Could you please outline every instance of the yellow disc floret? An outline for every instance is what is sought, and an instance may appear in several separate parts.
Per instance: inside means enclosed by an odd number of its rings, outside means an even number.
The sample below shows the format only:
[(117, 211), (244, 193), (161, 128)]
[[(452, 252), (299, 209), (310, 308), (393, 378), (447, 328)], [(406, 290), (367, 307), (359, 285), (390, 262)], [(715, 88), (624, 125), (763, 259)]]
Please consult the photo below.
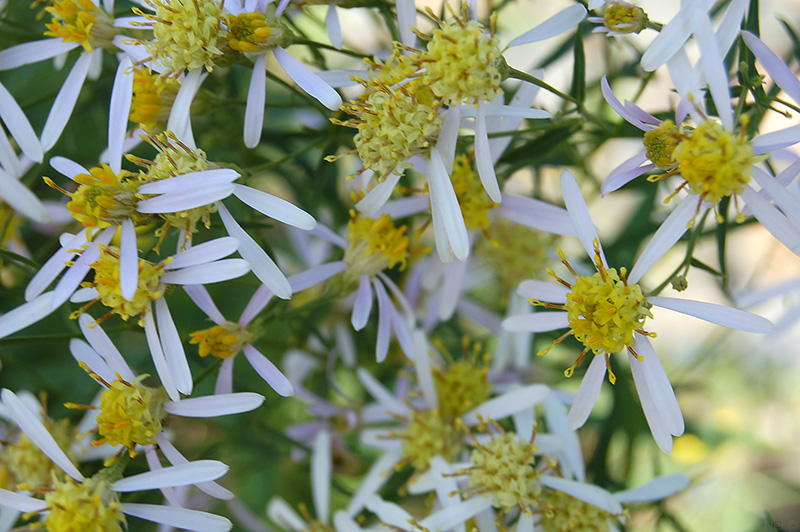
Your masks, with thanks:
[[(7, 475), (5, 482), (0, 483), (0, 488), (15, 490), (18, 484), (25, 484), (38, 487), (45, 487), (50, 485), (53, 478), (61, 478), (63, 474), (62, 470), (53, 463), (26, 434), (20, 433), (16, 441), (6, 441), (0, 451), (0, 465)], [(45, 417), (42, 421), (61, 449), (71, 456), (70, 447), (73, 435), (68, 420), (57, 422)]]
[(204, 357), (210, 355), (223, 359), (229, 358), (241, 351), (245, 344), (252, 342), (254, 335), (238, 325), (231, 322), (226, 323), (202, 330), (191, 333), (190, 344), (198, 344), (200, 357)]
[(720, 123), (707, 118), (695, 128), (692, 133), (675, 148), (674, 157), (681, 175), (687, 182), (691, 193), (700, 195), (703, 200), (714, 204), (724, 197), (742, 193), (750, 179), (754, 153), (749, 143), (743, 135), (737, 135), (724, 129)]
[(534, 454), (539, 448), (532, 443), (519, 441), (514, 433), (502, 433), (494, 436), (489, 443), (477, 447), (471, 454), (471, 466), (467, 471), (470, 490), (493, 498), (494, 507), (506, 510), (517, 508), (531, 509), (536, 507), (537, 498), (543, 489), (538, 483), (539, 473), (536, 469)]
[(648, 159), (659, 167), (666, 170), (671, 170), (676, 164), (673, 153), (675, 149), (683, 138), (675, 124), (669, 120), (664, 120), (657, 128), (650, 130), (645, 133), (644, 143)]
[(447, 418), (454, 418), (466, 413), (490, 398), (492, 387), (488, 379), (488, 367), (478, 367), (473, 361), (461, 360), (450, 364), (444, 371), (434, 370), (433, 374), (436, 393), (442, 415)]
[(634, 344), (633, 334), (643, 326), (646, 317), (652, 317), (640, 287), (636, 284), (629, 285), (625, 279), (625, 268), (620, 269), (621, 277), (614, 268), (603, 268), (592, 276), (579, 276), (572, 285), (565, 307), (568, 313), (568, 320), (573, 336), (596, 354), (612, 354)]
[(286, 46), (291, 44), (291, 31), (273, 17), (257, 12), (247, 12), (237, 16), (229, 15), (227, 19), (228, 32), (226, 41), (233, 50), (249, 53), (262, 53), (279, 46)]
[(163, 391), (145, 386), (141, 382), (149, 375), (139, 375), (131, 384), (121, 379), (108, 383), (109, 387), (102, 393), (100, 406), (101, 412), (97, 417), (98, 432), (103, 438), (92, 443), (97, 446), (107, 442), (111, 445), (124, 445), (132, 454), (135, 445), (150, 445), (156, 442), (155, 435), (161, 431), (164, 416), (163, 403), (165, 399)]
[[(143, 259), (139, 259), (138, 287), (135, 294), (129, 302), (121, 294), (119, 274), (119, 257), (118, 250), (104, 247), (97, 262), (90, 265), (96, 274), (93, 282), (82, 283), (84, 287), (92, 287), (96, 289), (102, 304), (111, 309), (110, 313), (119, 315), (125, 322), (129, 317), (141, 315), (150, 301), (156, 300), (164, 294), (166, 287), (160, 280), (166, 263), (153, 264)], [(139, 325), (144, 326), (143, 319), (139, 319)]]
[(460, 155), (455, 158), (451, 180), (468, 230), (472, 231), (480, 229), (485, 231), (491, 223), (488, 214), (490, 210), (498, 206), (487, 194), (479, 178), (472, 169), (469, 158), (465, 155)]
[(78, 483), (71, 479), (55, 482), (55, 490), (45, 493), (45, 499), (49, 512), (45, 520), (46, 529), (50, 532), (122, 532), (121, 523), (126, 522), (117, 495), (110, 488), (110, 481), (94, 477)]
[(351, 218), (347, 230), (347, 238), (350, 246), (345, 250), (344, 259), (348, 265), (347, 276), (355, 281), (365, 274), (370, 276), (399, 264), (401, 268), (405, 267), (408, 254), (409, 239), (406, 234), (407, 226), (395, 227), (389, 215), (385, 213), (376, 219), (366, 218), (351, 210)]
[(148, 128), (154, 128), (160, 123), (165, 123), (168, 119), (179, 88), (179, 82), (167, 83), (157, 74), (151, 72), (144, 68), (138, 67), (134, 69), (133, 89), (129, 121), (140, 124)]
[(440, 22), (440, 28), (434, 29), (427, 46), (427, 50), (421, 57), (421, 66), (427, 69), (422, 78), (430, 84), (432, 90), (447, 106), (458, 105), (464, 100), (477, 105), (479, 100), (491, 100), (500, 88), (502, 56), (499, 46), (499, 40), (493, 33), (489, 34), (485, 33), (481, 24), (474, 20), (467, 21), (458, 18), (445, 22)]
[(55, 0), (52, 5), (47, 7), (46, 11), (52, 15), (52, 20), (47, 26), (46, 36), (59, 37), (65, 42), (72, 42), (79, 43), (87, 52), (92, 52), (94, 47), (109, 47), (116, 33), (113, 23), (113, 18), (91, 0)]
[(609, 519), (614, 516), (602, 509), (566, 494), (555, 490), (546, 489), (541, 492), (539, 500), (541, 504), (541, 515), (539, 523), (544, 532), (609, 532)]
[(422, 472), (428, 469), (431, 459), (438, 455), (449, 461), (454, 460), (464, 447), (463, 435), (452, 422), (444, 419), (440, 411), (436, 410), (411, 412), (411, 421), (406, 429), (400, 432), (391, 434), (391, 436), (402, 440), (402, 450), (404, 457), (401, 464), (409, 464), (418, 472)]
[(623, 2), (617, 2), (607, 6), (603, 12), (604, 26), (610, 30), (619, 33), (639, 33), (644, 29), (648, 27), (649, 22), (649, 18), (642, 8)]
[(155, 15), (150, 15), (134, 10), (139, 14), (151, 20), (154, 34), (154, 40), (143, 43), (152, 59), (162, 64), (166, 69), (165, 75), (176, 77), (185, 70), (193, 71), (203, 67), (210, 71), (214, 68), (214, 60), (224, 53), (217, 47), (218, 41), (224, 34), (221, 30), (221, 23), (223, 15), (222, 0), (146, 0), (147, 4), (155, 10)]

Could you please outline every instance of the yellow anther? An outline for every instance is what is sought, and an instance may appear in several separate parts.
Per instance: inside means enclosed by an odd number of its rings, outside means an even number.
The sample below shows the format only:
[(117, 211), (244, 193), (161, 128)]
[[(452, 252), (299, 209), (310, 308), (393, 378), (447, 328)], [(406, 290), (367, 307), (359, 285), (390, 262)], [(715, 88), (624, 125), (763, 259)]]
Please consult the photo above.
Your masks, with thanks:
[(648, 26), (649, 18), (642, 8), (623, 2), (620, 2), (609, 5), (607, 5), (603, 13), (604, 19), (604, 26), (610, 30), (620, 33), (639, 33)]
[(191, 333), (190, 344), (198, 344), (199, 353), (201, 357), (212, 355), (221, 359), (229, 358), (241, 351), (245, 344), (252, 342), (255, 337), (250, 332), (234, 323), (229, 322), (203, 330)]
[(644, 139), (644, 146), (646, 147), (648, 159), (659, 167), (666, 170), (670, 170), (675, 167), (676, 163), (673, 156), (673, 152), (684, 136), (679, 131), (675, 124), (669, 120), (665, 120), (656, 128), (646, 132)]
[(78, 532), (85, 531), (122, 532), (121, 524), (125, 521), (116, 493), (112, 491), (107, 480), (94, 477), (78, 483), (71, 479), (54, 482), (55, 489), (46, 493), (45, 498), (49, 512), (44, 523), (49, 532)]
[(240, 52), (253, 53), (265, 52), (278, 46), (286, 46), (291, 43), (292, 34), (284, 25), (277, 21), (274, 17), (257, 12), (247, 12), (236, 16), (228, 15), (227, 22), (228, 31), (227, 36), (228, 43), (231, 48)]
[(162, 390), (147, 387), (141, 383), (149, 375), (140, 375), (131, 383), (120, 380), (113, 381), (108, 389), (102, 393), (100, 408), (102, 412), (97, 416), (98, 433), (104, 438), (98, 442), (107, 442), (112, 445), (120, 444), (127, 448), (133, 457), (135, 444), (150, 445), (156, 442), (155, 437), (162, 429), (161, 421), (165, 416), (163, 408), (165, 397)]
[(349, 267), (347, 274), (351, 279), (356, 280), (365, 274), (370, 276), (399, 264), (401, 268), (405, 267), (408, 254), (409, 238), (406, 234), (407, 229), (405, 225), (395, 228), (390, 216), (386, 214), (382, 215), (377, 219), (365, 218), (351, 211), (351, 219), (348, 224), (347, 235), (349, 246), (345, 252), (344, 259)]
[(52, 15), (52, 20), (47, 26), (46, 36), (59, 37), (65, 42), (72, 42), (79, 43), (87, 52), (92, 52), (94, 47), (109, 47), (116, 33), (113, 23), (113, 18), (92, 0), (56, 0), (45, 10)]

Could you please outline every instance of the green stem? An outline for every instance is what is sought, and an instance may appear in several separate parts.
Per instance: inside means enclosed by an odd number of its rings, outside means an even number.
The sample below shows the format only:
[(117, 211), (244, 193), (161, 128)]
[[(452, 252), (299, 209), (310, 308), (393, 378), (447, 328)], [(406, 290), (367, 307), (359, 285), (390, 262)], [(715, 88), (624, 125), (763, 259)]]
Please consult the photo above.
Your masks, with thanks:
[(582, 105), (576, 99), (569, 95), (562, 92), (536, 77), (524, 72), (509, 66), (507, 66), (508, 77), (528, 82), (540, 87), (554, 94), (567, 101), (574, 103), (580, 107)]

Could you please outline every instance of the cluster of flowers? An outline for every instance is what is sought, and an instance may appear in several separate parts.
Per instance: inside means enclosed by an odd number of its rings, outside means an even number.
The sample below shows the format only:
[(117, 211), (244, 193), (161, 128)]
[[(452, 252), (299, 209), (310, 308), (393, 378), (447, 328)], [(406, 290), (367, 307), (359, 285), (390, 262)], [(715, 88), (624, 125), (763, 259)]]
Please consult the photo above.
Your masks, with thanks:
[[(800, 161), (775, 174), (772, 156), (800, 142), (798, 125), (758, 135), (763, 109), (747, 102), (747, 94), (762, 95), (761, 81), (741, 72), (735, 99), (725, 58), (735, 44), (753, 56), (783, 93), (800, 106), (800, 83), (787, 65), (752, 32), (742, 31), (749, 0), (731, 0), (713, 22), (710, 1), (689, 1), (666, 26), (652, 23), (641, 8), (616, 0), (588, 2), (595, 18), (578, 2), (502, 46), (494, 13), (482, 24), (472, 3), (419, 14), (412, 0), (397, 0), (390, 18), (399, 40), (360, 70), (314, 72), (286, 50), (294, 44), (345, 51), (337, 12), (348, 3), (331, 1), (324, 21), (331, 46), (304, 38), (288, 0), (273, 6), (268, 0), (144, 0), (120, 17), (112, 0), (51, 0), (44, 9), (47, 37), (0, 50), (1, 71), (79, 52), (39, 135), (11, 93), (0, 84), (0, 183), (2, 242), (10, 257), (28, 257), (18, 216), (59, 231), (57, 251), (26, 281), (24, 302), (0, 316), (0, 339), (23, 330), (70, 303), (83, 338), (71, 338), (68, 350), (100, 390), (92, 405), (66, 404), (87, 414), (77, 426), (49, 418), (41, 403), (25, 391), (2, 390), (0, 466), (0, 530), (37, 516), (50, 532), (123, 530), (126, 515), (194, 531), (229, 530), (229, 519), (190, 507), (190, 486), (214, 498), (234, 501), (234, 493), (214, 482), (229, 469), (220, 461), (186, 459), (171, 442), (170, 416), (207, 418), (255, 411), (266, 398), (252, 391), (234, 391), (234, 361), (239, 351), (276, 394), (304, 400), (315, 420), (289, 427), (287, 435), (309, 451), (316, 518), (298, 516), (281, 498), (268, 503), (268, 516), (290, 530), (467, 530), (607, 530), (628, 517), (622, 504), (662, 499), (686, 487), (689, 478), (673, 474), (616, 494), (588, 483), (577, 432), (590, 416), (605, 378), (615, 383), (611, 354), (627, 352), (636, 390), (655, 442), (666, 454), (685, 429), (680, 405), (650, 339), (654, 305), (749, 333), (767, 333), (773, 323), (737, 308), (658, 295), (670, 279), (679, 291), (692, 261), (656, 290), (648, 291), (639, 281), (689, 231), (700, 231), (710, 210), (724, 227), (732, 207), (739, 223), (752, 216), (795, 254), (800, 254), (800, 197), (792, 191)], [(566, 34), (580, 43), (585, 21), (617, 39), (646, 30), (659, 32), (640, 59), (643, 71), (665, 69), (678, 96), (674, 119), (659, 119), (629, 101), (621, 102), (604, 77), (599, 84), (607, 105), (642, 133), (643, 152), (613, 170), (600, 190), (609, 194), (645, 173), (652, 182), (677, 183), (665, 203), (675, 204), (630, 269), (609, 263), (577, 179), (566, 169), (559, 180), (564, 207), (502, 189), (499, 171), (521, 125), (546, 125), (588, 114), (580, 88), (564, 95), (534, 74), (510, 67), (503, 54), (510, 49)], [(352, 148), (326, 154), (327, 165), (339, 161), (353, 202), (348, 214), (317, 211), (317, 218), (348, 221), (328, 227), (288, 200), (239, 182), (255, 174), (232, 163), (209, 160), (192, 129), (202, 82), (242, 68), (252, 69), (244, 111), (242, 148), (261, 147), (268, 71), (278, 64), (307, 101), (335, 112), (326, 127), (353, 127)], [(105, 50), (118, 61), (108, 107), (108, 147), (91, 169), (55, 153), (86, 80), (99, 78)], [(267, 311), (304, 290), (315, 305), (329, 305), (322, 327), (297, 344), (316, 355), (291, 350), (279, 370), (255, 345), (266, 346)], [(544, 355), (571, 335), (583, 346), (566, 377), (588, 356), (591, 360), (576, 396), (529, 380), (519, 369), (531, 365), (532, 333), (568, 330), (537, 354)], [(346, 456), (353, 431), (362, 445), (380, 450), (344, 509), (329, 512), (333, 452)], [(383, 363), (395, 338), (409, 370), (382, 383), (361, 365), (344, 309), (355, 332), (367, 328), (377, 299), (374, 357)], [(334, 364), (350, 370), (374, 402), (345, 405), (308, 386), (312, 372), (332, 377)], [(436, 332), (458, 312), (497, 336), (491, 360), (484, 344), (466, 339), (463, 357), (452, 356)], [(293, 249), (268, 253), (250, 233), (231, 197), (283, 225)], [(131, 367), (100, 324), (129, 324), (150, 352), (155, 376)], [(228, 320), (212, 300), (214, 286), (252, 273), (258, 281), (237, 322)], [(387, 501), (377, 494), (395, 471), (414, 470), (404, 489), (411, 495), (431, 493), (424, 512)], [(179, 287), (215, 325), (181, 332), (168, 305)], [(69, 180), (43, 179), (69, 201), (42, 201), (21, 179), (44, 160)], [(186, 340), (218, 371), (213, 395), (197, 396), (195, 386), (214, 371), (193, 371)], [(125, 492), (161, 489), (167, 505), (121, 502)], [(565, 101), (557, 115), (530, 106), (541, 88)], [(473, 298), (486, 271), (498, 288), (488, 309)], [(304, 263), (288, 276), (276, 261), (292, 253)], [(561, 251), (573, 238), (586, 250), (588, 261)], [(150, 471), (126, 476), (125, 471), (143, 453)], [(684, 46), (694, 40), (700, 56), (693, 66)], [(243, 522), (255, 521), (242, 507), (230, 506)], [(337, 88), (354, 95), (344, 104)]]

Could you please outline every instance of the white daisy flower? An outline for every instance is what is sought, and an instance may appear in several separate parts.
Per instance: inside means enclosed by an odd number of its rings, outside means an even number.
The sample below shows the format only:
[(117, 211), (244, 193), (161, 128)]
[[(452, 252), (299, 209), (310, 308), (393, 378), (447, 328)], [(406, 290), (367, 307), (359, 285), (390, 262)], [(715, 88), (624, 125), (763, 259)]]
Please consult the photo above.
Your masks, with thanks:
[[(52, 148), (59, 138), (71, 115), (85, 80), (91, 68), (98, 69), (102, 63), (102, 49), (114, 49), (112, 44), (117, 32), (113, 19), (114, 0), (103, 0), (102, 6), (100, 0), (57, 0), (45, 9), (52, 18), (44, 35), (52, 38), (19, 44), (0, 51), (0, 70), (8, 70), (58, 56), (78, 47), (82, 47), (81, 53), (55, 99), (41, 135), (41, 148), (45, 153)], [(34, 160), (42, 161), (41, 157), (32, 156), (23, 146), (23, 150)]]
[(44, 500), (0, 489), (0, 505), (13, 508), (26, 513), (42, 513), (48, 530), (63, 531), (72, 530), (77, 526), (100, 526), (109, 530), (121, 530), (120, 523), (125, 519), (123, 514), (199, 532), (226, 532), (233, 526), (226, 518), (215, 515), (177, 507), (168, 508), (156, 505), (119, 502), (120, 494), (124, 493), (210, 482), (225, 474), (229, 468), (221, 462), (208, 460), (196, 461), (122, 478), (120, 473), (105, 470), (92, 477), (84, 477), (32, 411), (10, 390), (2, 389), (2, 401), (16, 422), (29, 438), (57, 465), (70, 477), (63, 481), (56, 481), (54, 490), (46, 492)]
[[(651, 266), (679, 240), (693, 214), (693, 204), (687, 200), (677, 207), (657, 231), (630, 272), (609, 267), (581, 192), (573, 176), (565, 170), (561, 178), (562, 190), (566, 205), (582, 243), (598, 272), (593, 275), (578, 275), (562, 255), (562, 260), (574, 278), (572, 283), (553, 274), (559, 285), (532, 280), (523, 282), (519, 289), (520, 295), (531, 299), (533, 303), (559, 312), (543, 312), (508, 318), (503, 323), (505, 328), (517, 331), (544, 332), (568, 327), (569, 331), (554, 342), (553, 346), (572, 335), (586, 346), (579, 357), (564, 373), (568, 378), (587, 353), (594, 356), (581, 385), (569, 415), (570, 427), (577, 428), (584, 424), (597, 398), (607, 369), (612, 383), (617, 379), (610, 370), (609, 356), (624, 349), (628, 351), (634, 380), (646, 418), (657, 443), (663, 451), (669, 453), (672, 447), (672, 436), (682, 435), (684, 428), (683, 418), (674, 392), (643, 327), (653, 305), (686, 314), (724, 326), (755, 333), (765, 333), (773, 328), (768, 320), (737, 309), (707, 303), (660, 296), (645, 296), (638, 283)], [(547, 354), (549, 347), (538, 354)]]
[(634, 33), (638, 33), (651, 26), (648, 16), (642, 8), (621, 0), (600, 0), (591, 2), (588, 8), (599, 11), (602, 6), (601, 17), (588, 17), (587, 21), (601, 25), (594, 28), (592, 33), (604, 33), (610, 36), (616, 36)]

